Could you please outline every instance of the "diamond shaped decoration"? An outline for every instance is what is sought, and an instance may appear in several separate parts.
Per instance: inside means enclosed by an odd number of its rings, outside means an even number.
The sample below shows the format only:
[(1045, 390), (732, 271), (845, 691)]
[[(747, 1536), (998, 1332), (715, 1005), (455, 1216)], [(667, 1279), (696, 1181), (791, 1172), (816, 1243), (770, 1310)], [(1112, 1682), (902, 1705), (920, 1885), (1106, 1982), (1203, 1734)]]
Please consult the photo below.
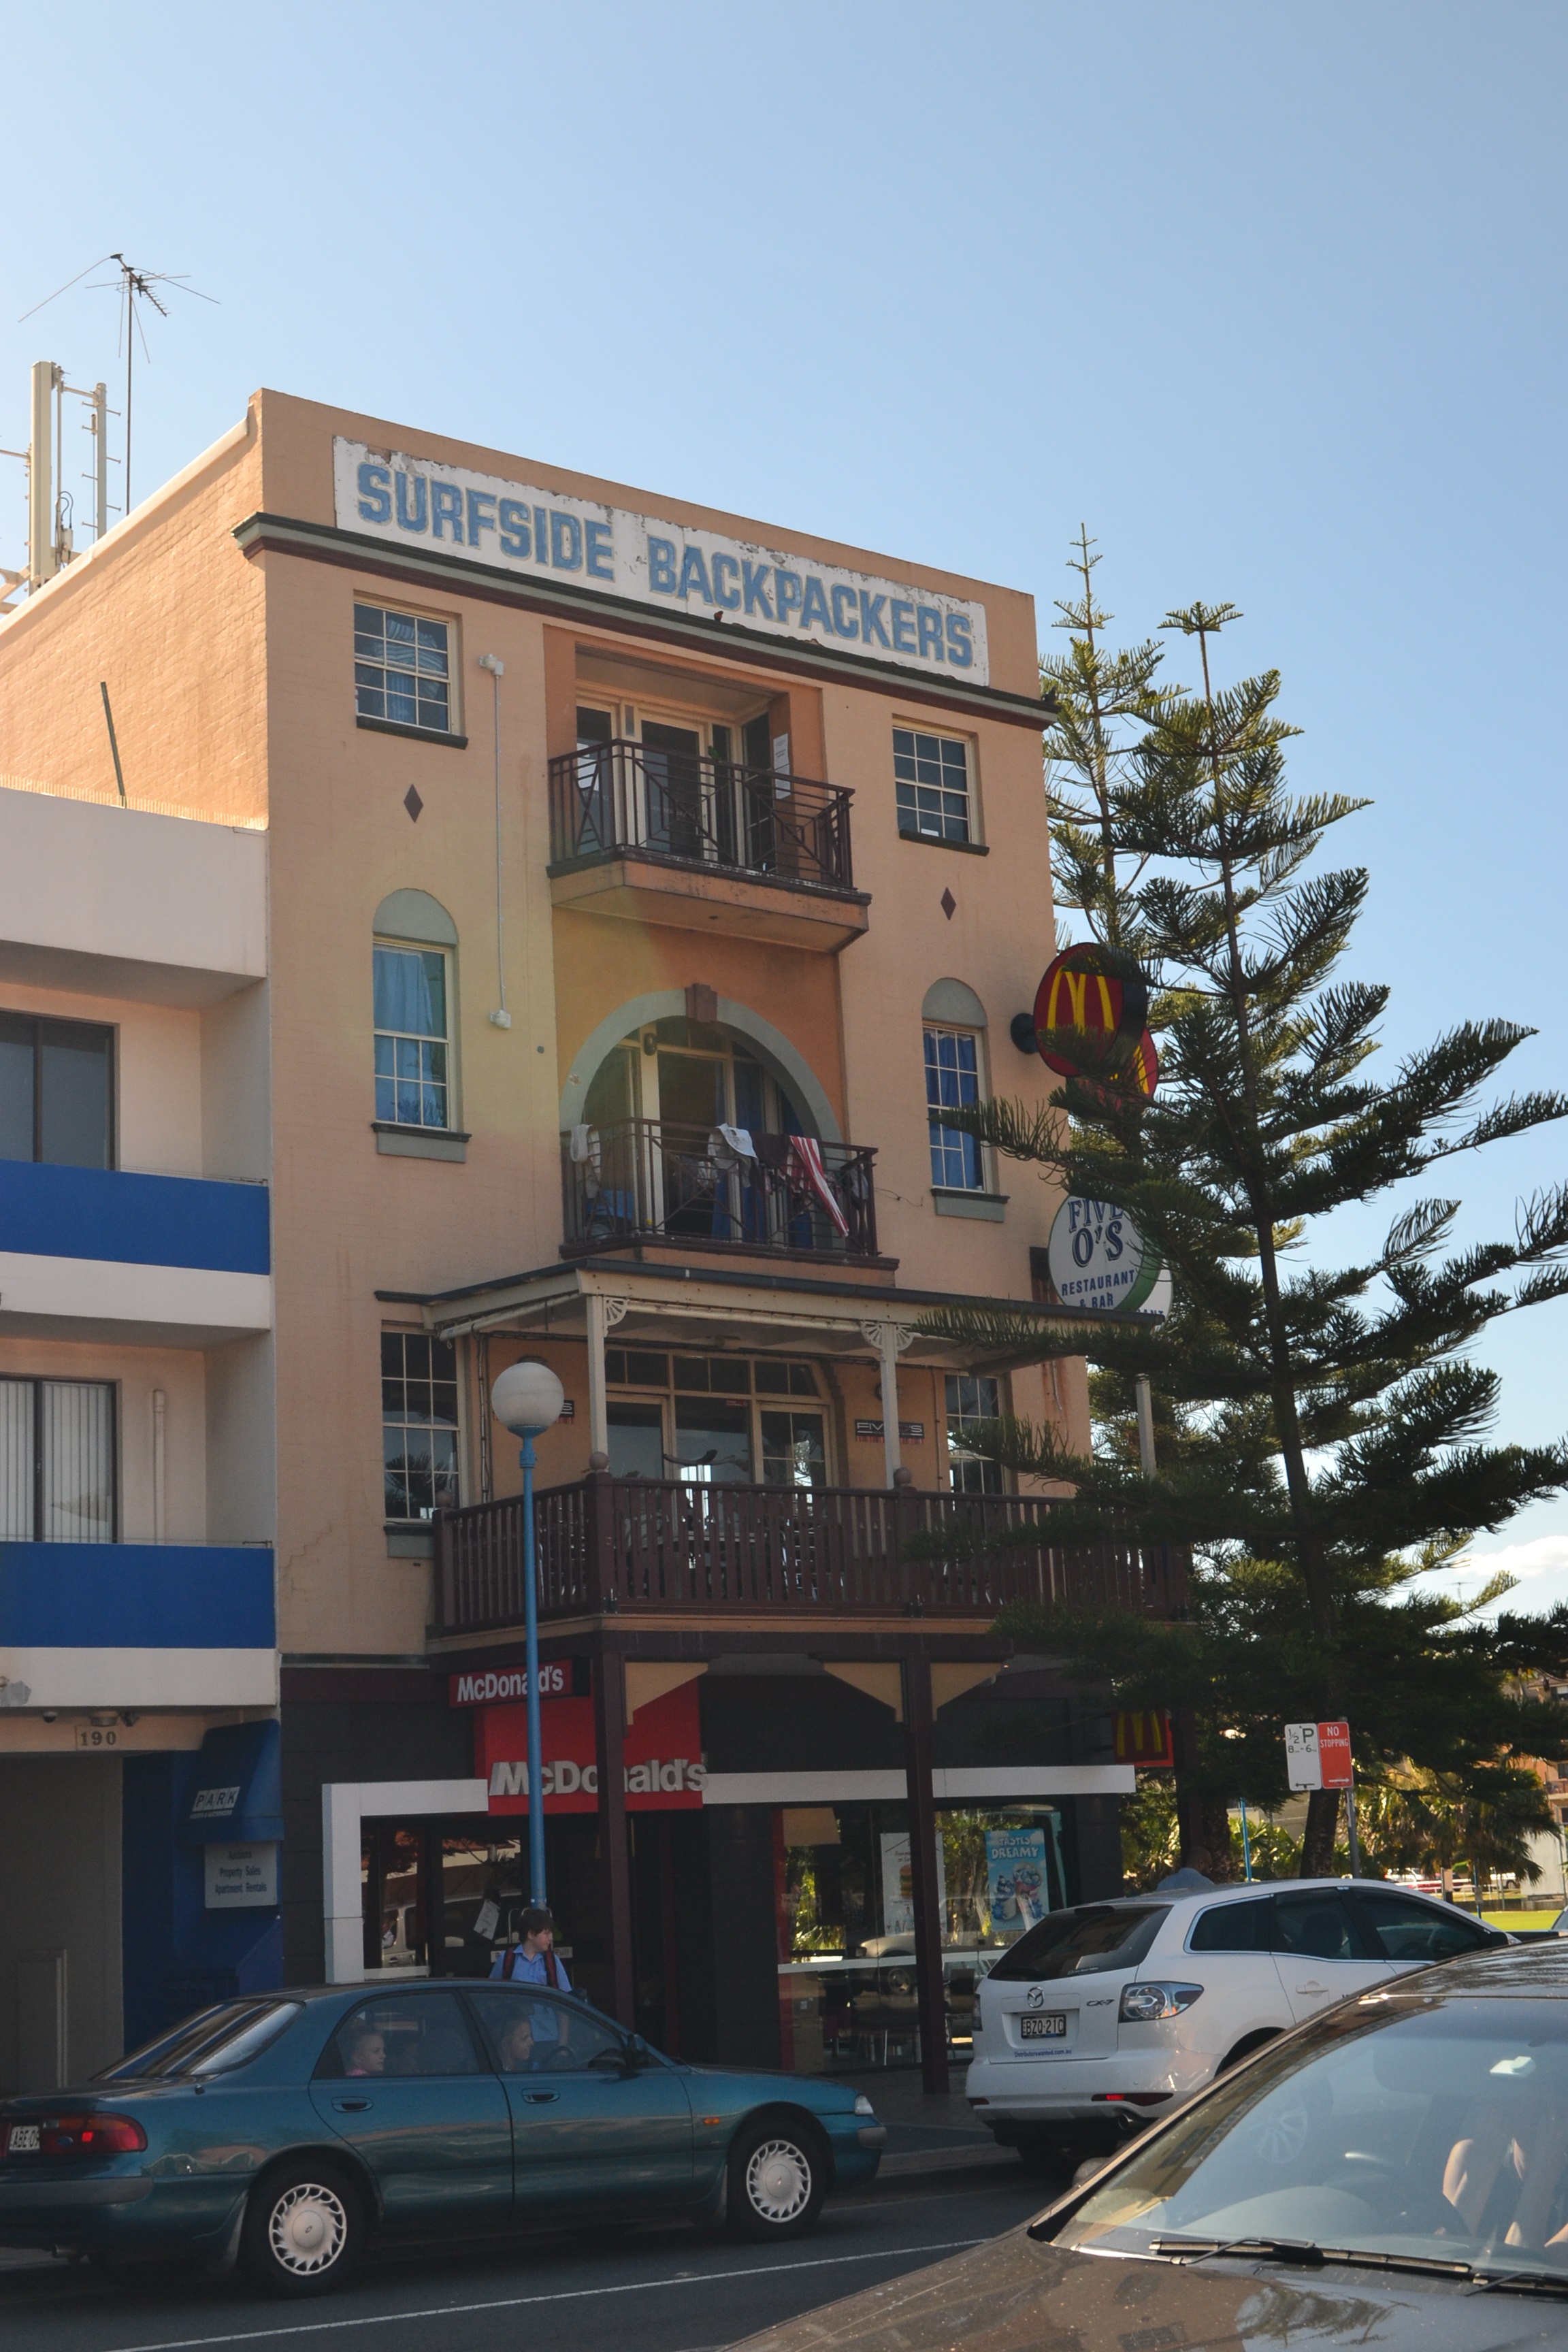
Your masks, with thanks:
[(939, 903), (947, 919), (951, 921), (956, 910), (957, 902), (950, 888), (945, 888)]
[(424, 804), (416, 788), (411, 785), (403, 803), (412, 822), (417, 822)]

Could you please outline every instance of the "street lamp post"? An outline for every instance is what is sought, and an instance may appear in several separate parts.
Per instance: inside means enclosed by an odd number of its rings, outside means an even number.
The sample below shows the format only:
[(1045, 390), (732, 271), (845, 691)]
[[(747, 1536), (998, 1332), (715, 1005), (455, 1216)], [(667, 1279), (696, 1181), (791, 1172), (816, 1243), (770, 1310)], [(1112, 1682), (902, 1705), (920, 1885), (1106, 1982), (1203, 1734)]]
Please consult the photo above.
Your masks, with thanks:
[(559, 1420), (565, 1397), (561, 1381), (549, 1367), (537, 1360), (523, 1360), (504, 1369), (491, 1387), (491, 1407), (498, 1423), (521, 1440), (520, 1457), (523, 1480), (523, 1536), (530, 1877), (531, 1903), (542, 1908), (546, 1903), (546, 1886), (538, 1644), (537, 1580), (533, 1500), (534, 1438)]

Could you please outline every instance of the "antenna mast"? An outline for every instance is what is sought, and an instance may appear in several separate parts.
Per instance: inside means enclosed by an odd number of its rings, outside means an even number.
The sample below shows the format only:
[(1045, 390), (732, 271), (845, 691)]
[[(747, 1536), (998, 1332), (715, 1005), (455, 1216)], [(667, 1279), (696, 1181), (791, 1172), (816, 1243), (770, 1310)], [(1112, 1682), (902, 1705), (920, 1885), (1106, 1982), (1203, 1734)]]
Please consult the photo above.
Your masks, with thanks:
[(145, 352), (145, 335), (134, 309), (139, 297), (150, 302), (162, 317), (168, 317), (167, 308), (153, 291), (151, 278), (128, 263), (121, 253), (116, 252), (108, 257), (119, 264), (123, 313), (126, 368), (125, 447), (123, 474), (124, 514), (132, 509), (131, 480), (133, 356), (136, 333), (141, 331)]

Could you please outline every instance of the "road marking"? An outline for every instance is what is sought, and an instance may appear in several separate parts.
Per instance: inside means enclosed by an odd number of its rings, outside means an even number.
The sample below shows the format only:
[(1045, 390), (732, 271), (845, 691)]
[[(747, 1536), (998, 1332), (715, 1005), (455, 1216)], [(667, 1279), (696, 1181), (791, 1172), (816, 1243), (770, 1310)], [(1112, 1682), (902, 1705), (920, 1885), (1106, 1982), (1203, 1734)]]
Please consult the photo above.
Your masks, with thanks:
[(987, 2241), (974, 2237), (963, 2240), (859, 2252), (811, 2260), (710, 2273), (682, 2273), (673, 2276), (551, 2294), (375, 2314), (270, 2329), (247, 2331), (119, 2347), (115, 2352), (196, 2352), (196, 2348), (259, 2341), (411, 2321), (457, 2316), (500, 2309), (527, 2307), (680, 2285), (720, 2284), (732, 2280), (972, 2248)]

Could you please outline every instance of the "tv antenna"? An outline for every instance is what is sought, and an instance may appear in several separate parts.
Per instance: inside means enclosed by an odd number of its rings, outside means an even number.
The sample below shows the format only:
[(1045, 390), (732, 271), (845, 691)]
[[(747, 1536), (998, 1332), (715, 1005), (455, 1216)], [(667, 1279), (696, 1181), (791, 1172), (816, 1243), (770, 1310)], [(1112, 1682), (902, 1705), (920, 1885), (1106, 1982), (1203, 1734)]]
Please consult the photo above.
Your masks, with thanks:
[(152, 356), (138, 303), (149, 304), (165, 319), (170, 311), (156, 289), (164, 288), (186, 293), (217, 306), (217, 299), (191, 286), (184, 274), (144, 271), (131, 264), (121, 251), (107, 253), (23, 316), (22, 323), (88, 278), (93, 270), (110, 261), (117, 265), (117, 275), (110, 280), (100, 281), (87, 290), (116, 290), (120, 297), (120, 343), (123, 348), (126, 371), (125, 423), (125, 449), (122, 478), (123, 514), (132, 511), (131, 474), (134, 349), (139, 336), (145, 359), (150, 364)]

